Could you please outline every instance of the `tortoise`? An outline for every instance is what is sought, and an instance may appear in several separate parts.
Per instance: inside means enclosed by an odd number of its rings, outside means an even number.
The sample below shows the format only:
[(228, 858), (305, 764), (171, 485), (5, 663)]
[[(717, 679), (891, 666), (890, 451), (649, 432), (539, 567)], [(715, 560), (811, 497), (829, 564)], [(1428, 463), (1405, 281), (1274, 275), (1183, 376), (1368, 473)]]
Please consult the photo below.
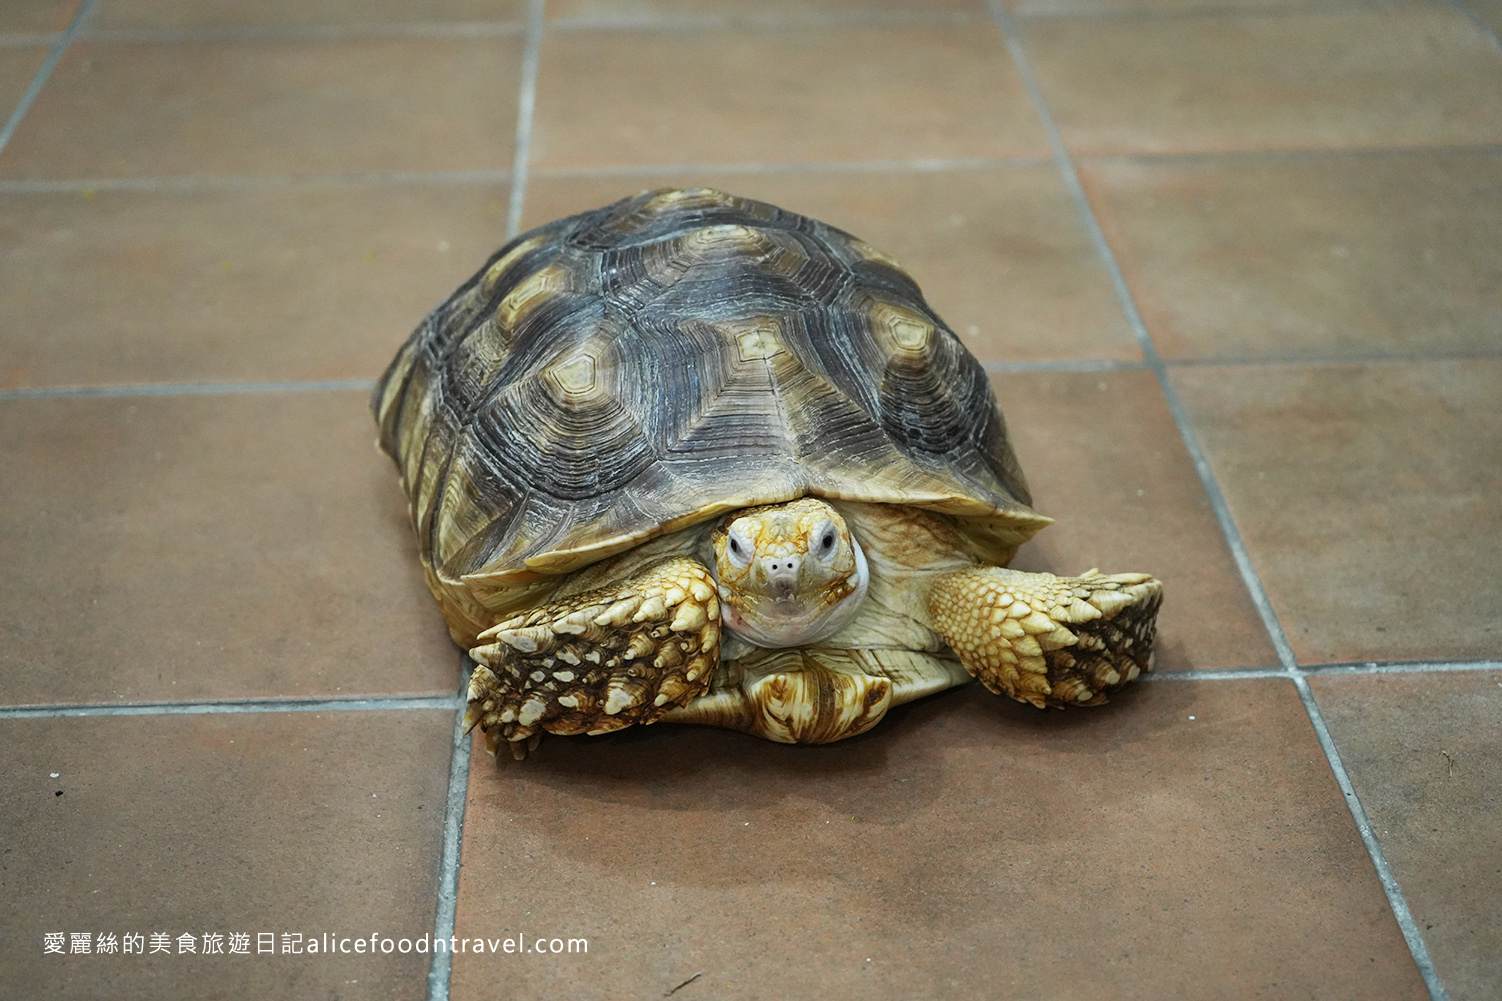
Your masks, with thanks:
[(846, 232), (787, 210), (706, 188), (650, 191), (540, 227), (511, 241), (417, 327), (373, 390), (380, 445), (395, 459), (408, 497), (427, 581), (456, 643), (472, 656), (465, 730), (480, 726), (492, 754), (503, 743), (521, 759), (543, 734), (597, 734), (659, 721), (716, 724), (786, 743), (826, 743), (866, 732), (894, 705), (970, 681), (1036, 706), (1095, 705), (1149, 668), (1162, 585), (1145, 573), (1064, 577), (1006, 569), (1018, 546), (1052, 520), (1036, 512), (985, 372), (894, 260)]

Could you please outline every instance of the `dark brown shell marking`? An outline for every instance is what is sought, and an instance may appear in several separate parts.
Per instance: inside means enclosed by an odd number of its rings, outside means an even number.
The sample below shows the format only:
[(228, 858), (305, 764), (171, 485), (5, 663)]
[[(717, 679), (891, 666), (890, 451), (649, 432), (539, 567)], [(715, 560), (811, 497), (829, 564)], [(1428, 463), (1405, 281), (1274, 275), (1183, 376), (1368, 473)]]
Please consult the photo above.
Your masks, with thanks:
[(793, 213), (709, 189), (649, 192), (537, 229), (508, 244), (416, 329), (374, 391), (381, 444), (399, 464), (428, 567), (449, 582), (477, 572), (518, 582), (575, 568), (659, 534), (737, 507), (814, 495), (877, 502), (901, 502), (976, 518), (1047, 521), (1034, 515), (985, 372), (923, 300), (915, 282), (892, 261), (843, 231)]

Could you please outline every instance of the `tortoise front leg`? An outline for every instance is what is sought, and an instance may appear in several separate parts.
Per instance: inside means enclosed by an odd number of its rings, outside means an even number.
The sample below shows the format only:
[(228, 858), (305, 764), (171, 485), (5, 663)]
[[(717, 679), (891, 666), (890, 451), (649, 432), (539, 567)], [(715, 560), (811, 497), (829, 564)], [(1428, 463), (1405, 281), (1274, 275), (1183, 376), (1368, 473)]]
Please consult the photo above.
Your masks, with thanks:
[(1073, 578), (978, 565), (936, 577), (925, 602), (933, 628), (956, 653), (964, 666), (990, 690), (1036, 706), (1093, 705), (1106, 701), (1106, 693), (1118, 689), (1150, 668), (1157, 613), (1161, 603), (1161, 583), (1145, 573), (1103, 575), (1094, 570)]
[(478, 644), (470, 652), (477, 664), (470, 681), (465, 727), (481, 726), (492, 754), (504, 740), (519, 760), (544, 731), (563, 734), (602, 733), (632, 725), (651, 723), (706, 691), (718, 662), (720, 615), (714, 580), (703, 564), (689, 558), (672, 558), (648, 567), (616, 584), (564, 598), (508, 619), (480, 635)]

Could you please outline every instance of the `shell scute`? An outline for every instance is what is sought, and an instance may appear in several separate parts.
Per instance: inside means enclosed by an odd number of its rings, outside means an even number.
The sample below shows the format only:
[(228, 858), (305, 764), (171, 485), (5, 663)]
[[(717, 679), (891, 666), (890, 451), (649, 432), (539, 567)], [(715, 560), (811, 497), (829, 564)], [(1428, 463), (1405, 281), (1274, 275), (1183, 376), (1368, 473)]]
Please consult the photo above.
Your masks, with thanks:
[(1049, 521), (1033, 512), (985, 373), (894, 261), (848, 234), (795, 213), (709, 189), (650, 192), (546, 226), (507, 245), (417, 328), (381, 381), (373, 397), (383, 446), (398, 461), (430, 576), (454, 627), (466, 580), (521, 587), (543, 575), (564, 572), (730, 509), (813, 494), (837, 499), (910, 504), (970, 519), (976, 537), (1012, 545)]

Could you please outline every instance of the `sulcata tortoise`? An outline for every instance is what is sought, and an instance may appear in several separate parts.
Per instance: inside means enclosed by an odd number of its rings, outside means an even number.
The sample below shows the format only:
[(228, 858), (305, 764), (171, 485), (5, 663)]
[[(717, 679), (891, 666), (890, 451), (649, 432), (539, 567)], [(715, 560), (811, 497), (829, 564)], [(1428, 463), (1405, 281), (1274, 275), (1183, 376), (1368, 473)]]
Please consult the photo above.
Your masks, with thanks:
[(466, 725), (522, 758), (543, 733), (596, 734), (660, 720), (721, 725), (787, 743), (825, 743), (865, 732), (892, 706), (978, 678), (989, 689), (1038, 706), (1095, 705), (1149, 667), (1162, 586), (1145, 573), (1064, 577), (1004, 569), (1019, 545), (1052, 520), (1035, 512), (985, 373), (892, 259), (845, 232), (774, 206), (705, 189), (653, 191), (541, 227), (509, 243), (416, 329), (372, 394), (381, 445), (398, 463), (429, 583), (456, 642), (473, 656)]

